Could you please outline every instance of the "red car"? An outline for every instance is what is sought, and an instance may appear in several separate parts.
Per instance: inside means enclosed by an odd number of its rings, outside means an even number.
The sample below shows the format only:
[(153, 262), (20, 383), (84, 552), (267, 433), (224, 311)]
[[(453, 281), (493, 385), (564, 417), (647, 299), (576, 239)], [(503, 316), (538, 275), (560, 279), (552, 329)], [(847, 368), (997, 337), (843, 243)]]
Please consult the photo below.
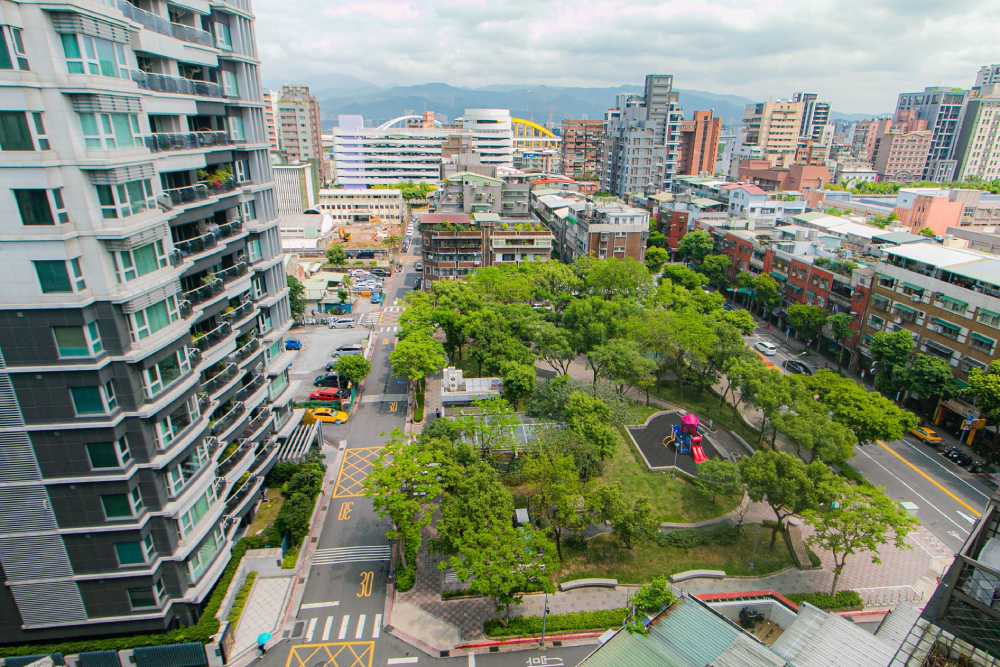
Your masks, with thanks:
[(309, 396), (310, 400), (325, 401), (341, 400), (343, 397), (342, 390), (335, 388), (325, 388), (315, 391)]

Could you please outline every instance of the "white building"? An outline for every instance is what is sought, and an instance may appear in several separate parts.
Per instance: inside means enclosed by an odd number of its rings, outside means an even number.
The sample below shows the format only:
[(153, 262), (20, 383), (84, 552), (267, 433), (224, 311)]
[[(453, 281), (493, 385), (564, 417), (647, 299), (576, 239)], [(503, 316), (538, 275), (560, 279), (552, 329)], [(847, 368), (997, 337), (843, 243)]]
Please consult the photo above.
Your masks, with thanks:
[(273, 165), (273, 170), (275, 177), (276, 187), (275, 191), (279, 215), (287, 215), (300, 214), (316, 205), (316, 195), (311, 174), (312, 165), (308, 163), (300, 163), (292, 165)]
[(472, 136), (472, 149), (479, 154), (483, 164), (513, 167), (514, 140), (511, 116), (508, 110), (502, 109), (466, 109), (461, 119), (463, 130)]
[(401, 191), (394, 189), (323, 189), (319, 191), (318, 207), (326, 216), (330, 216), (335, 224), (341, 225), (345, 224), (374, 222), (377, 217), (380, 221), (395, 225), (402, 224), (402, 216), (406, 213)]

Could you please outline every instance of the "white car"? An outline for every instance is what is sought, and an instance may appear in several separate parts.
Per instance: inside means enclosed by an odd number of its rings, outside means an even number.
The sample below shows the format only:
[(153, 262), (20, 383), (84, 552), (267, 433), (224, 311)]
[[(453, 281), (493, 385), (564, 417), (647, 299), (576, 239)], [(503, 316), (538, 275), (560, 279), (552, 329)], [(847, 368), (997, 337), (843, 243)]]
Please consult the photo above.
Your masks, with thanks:
[(354, 269), (350, 271), (350, 275), (355, 279), (364, 277), (368, 275), (368, 271), (361, 269)]
[(762, 354), (768, 356), (775, 356), (778, 350), (778, 347), (772, 343), (764, 341), (760, 341), (754, 344), (754, 348)]
[(416, 262), (414, 266), (415, 270), (420, 271), (421, 271), (423, 267), (421, 262)]

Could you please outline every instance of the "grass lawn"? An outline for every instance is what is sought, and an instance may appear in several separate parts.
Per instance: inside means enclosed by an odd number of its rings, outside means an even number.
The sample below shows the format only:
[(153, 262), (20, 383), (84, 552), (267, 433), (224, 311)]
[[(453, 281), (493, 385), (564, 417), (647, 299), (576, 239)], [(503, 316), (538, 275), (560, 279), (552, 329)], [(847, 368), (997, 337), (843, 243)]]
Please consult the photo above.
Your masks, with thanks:
[(741, 416), (737, 416), (732, 405), (727, 403), (719, 413), (719, 395), (708, 391), (701, 392), (691, 387), (686, 387), (682, 401), (676, 383), (671, 381), (656, 388), (651, 393), (666, 401), (682, 406), (686, 409), (696, 413), (705, 419), (713, 419), (715, 423), (726, 429), (736, 433), (753, 445), (759, 437), (759, 431), (748, 424)]
[(663, 408), (657, 405), (652, 405), (646, 406), (644, 403), (632, 402), (627, 411), (627, 423), (631, 425), (639, 425), (644, 424), (646, 420), (653, 414), (663, 411)]
[[(650, 582), (653, 577), (696, 569), (717, 569), (733, 576), (758, 576), (774, 572), (795, 564), (784, 539), (780, 535), (772, 552), (767, 551), (772, 529), (762, 526), (759, 536), (754, 532), (756, 525), (746, 525), (742, 536), (733, 544), (724, 546), (709, 544), (689, 549), (659, 546), (654, 542), (641, 543), (630, 550), (620, 547), (620, 542), (613, 535), (601, 535), (587, 541), (584, 550), (563, 545), (565, 560), (558, 575), (560, 581), (584, 578), (616, 578), (620, 583), (639, 584)], [(757, 540), (755, 567), (750, 570), (749, 563), (753, 557), (755, 540)]]
[(650, 471), (620, 428), (619, 443), (613, 459), (605, 463), (605, 469), (601, 482), (620, 482), (629, 498), (644, 496), (649, 499), (653, 510), (661, 522), (677, 522), (694, 523), (722, 515), (736, 507), (740, 499), (721, 496), (712, 504), (711, 498), (698, 491), (695, 486), (682, 475), (672, 479), (668, 473)]
[(255, 535), (269, 526), (274, 520), (283, 502), (280, 486), (276, 488), (269, 488), (267, 491), (267, 502), (261, 504), (259, 510), (247, 532), (248, 535)]

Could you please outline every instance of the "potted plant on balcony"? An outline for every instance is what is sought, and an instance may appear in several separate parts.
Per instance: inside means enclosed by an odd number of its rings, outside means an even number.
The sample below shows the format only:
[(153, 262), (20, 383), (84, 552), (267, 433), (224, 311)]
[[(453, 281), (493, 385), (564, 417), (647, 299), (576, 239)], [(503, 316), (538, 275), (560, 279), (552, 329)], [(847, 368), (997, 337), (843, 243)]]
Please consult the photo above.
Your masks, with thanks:
[(223, 184), (229, 182), (233, 176), (233, 169), (232, 165), (226, 164), (216, 168), (213, 172), (201, 169), (197, 170), (197, 176), (200, 182), (212, 186), (216, 189), (221, 189)]

